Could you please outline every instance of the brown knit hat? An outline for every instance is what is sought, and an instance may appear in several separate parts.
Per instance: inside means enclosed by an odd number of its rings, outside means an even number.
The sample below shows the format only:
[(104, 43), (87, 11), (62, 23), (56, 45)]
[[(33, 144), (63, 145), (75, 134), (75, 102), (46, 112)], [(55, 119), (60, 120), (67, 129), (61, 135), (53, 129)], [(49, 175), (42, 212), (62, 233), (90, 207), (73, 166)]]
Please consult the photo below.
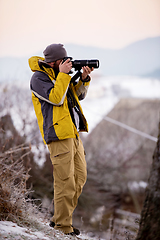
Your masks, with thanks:
[(57, 60), (62, 59), (67, 56), (67, 53), (64, 47), (63, 48), (63, 44), (52, 44), (48, 46), (47, 46), (45, 50), (44, 49), (43, 53), (45, 57), (45, 61), (48, 63), (53, 62)]

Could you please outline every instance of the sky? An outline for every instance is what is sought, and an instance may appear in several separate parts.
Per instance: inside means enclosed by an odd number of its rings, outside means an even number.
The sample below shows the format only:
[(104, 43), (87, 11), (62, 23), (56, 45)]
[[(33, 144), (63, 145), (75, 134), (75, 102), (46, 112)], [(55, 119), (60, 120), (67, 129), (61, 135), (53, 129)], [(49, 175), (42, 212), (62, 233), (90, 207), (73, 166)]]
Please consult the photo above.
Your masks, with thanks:
[(81, 45), (115, 49), (122, 48), (134, 42), (150, 37), (160, 36), (160, 0), (79, 0), (81, 1), (72, 0), (0, 0), (0, 57), (9, 56), (13, 56), (20, 57), (29, 55), (44, 50), (46, 46), (52, 43), (61, 43), (65, 44), (70, 43)]

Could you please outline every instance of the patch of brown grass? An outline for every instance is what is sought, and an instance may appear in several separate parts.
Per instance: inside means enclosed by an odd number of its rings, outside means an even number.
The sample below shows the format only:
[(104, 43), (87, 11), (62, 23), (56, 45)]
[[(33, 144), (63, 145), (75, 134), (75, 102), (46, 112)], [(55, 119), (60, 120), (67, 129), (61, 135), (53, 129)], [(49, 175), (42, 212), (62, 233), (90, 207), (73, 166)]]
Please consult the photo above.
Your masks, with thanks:
[[(21, 146), (19, 149), (17, 148), (10, 151), (5, 152), (0, 155), (0, 220), (6, 220), (15, 221), (17, 222), (18, 220), (25, 219), (25, 215), (27, 214), (28, 210), (28, 200), (29, 202), (28, 196), (30, 192), (30, 190), (26, 189), (26, 181), (28, 180), (29, 176), (29, 170), (25, 171), (23, 163), (23, 157), (19, 157), (19, 153), (21, 150)], [(28, 154), (30, 151), (29, 149)], [(17, 154), (18, 151), (18, 156)]]

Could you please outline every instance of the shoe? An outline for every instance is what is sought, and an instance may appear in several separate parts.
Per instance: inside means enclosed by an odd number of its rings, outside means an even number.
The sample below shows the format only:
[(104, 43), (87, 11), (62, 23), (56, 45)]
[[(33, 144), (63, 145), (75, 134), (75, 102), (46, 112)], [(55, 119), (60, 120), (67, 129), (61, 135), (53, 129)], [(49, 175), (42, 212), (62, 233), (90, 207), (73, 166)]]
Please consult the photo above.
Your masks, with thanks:
[[(76, 228), (72, 226), (73, 227), (73, 231), (75, 231), (68, 234), (71, 235), (73, 235), (74, 232), (74, 235), (80, 235), (80, 233), (79, 229)], [(50, 222), (49, 226), (54, 228), (55, 224), (53, 221), (50, 221)]]
[(76, 228), (72, 226), (73, 228), (73, 232), (74, 230), (75, 235), (80, 235), (80, 233), (79, 229)]
[(76, 236), (75, 232), (71, 232), (69, 233), (64, 234), (67, 235)]
[(54, 228), (55, 224), (53, 221), (50, 221), (49, 226)]

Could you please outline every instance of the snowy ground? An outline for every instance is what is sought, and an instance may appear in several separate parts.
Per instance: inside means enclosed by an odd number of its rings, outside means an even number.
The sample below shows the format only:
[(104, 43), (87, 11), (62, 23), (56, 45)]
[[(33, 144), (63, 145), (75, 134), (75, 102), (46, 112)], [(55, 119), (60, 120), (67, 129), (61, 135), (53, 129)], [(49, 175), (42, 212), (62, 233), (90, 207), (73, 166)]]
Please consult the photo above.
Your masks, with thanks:
[(91, 132), (96, 125), (103, 119), (103, 117), (111, 111), (121, 98), (135, 98), (152, 99), (156, 99), (160, 98), (160, 80), (157, 79), (143, 78), (131, 76), (119, 76), (121, 77), (115, 76), (117, 77), (103, 77), (95, 79), (94, 78), (90, 85), (87, 96), (81, 103), (83, 110), (89, 124), (89, 131)]
[(41, 220), (41, 221), (37, 226), (36, 228), (22, 227), (19, 226), (15, 223), (8, 221), (0, 221), (0, 240), (8, 239), (9, 240), (53, 240), (60, 240), (64, 239), (65, 240), (74, 239), (93, 240), (97, 240), (99, 239), (91, 237), (85, 234), (81, 234), (77, 237), (67, 236), (60, 232), (53, 229), (48, 226), (48, 223), (45, 222)]

